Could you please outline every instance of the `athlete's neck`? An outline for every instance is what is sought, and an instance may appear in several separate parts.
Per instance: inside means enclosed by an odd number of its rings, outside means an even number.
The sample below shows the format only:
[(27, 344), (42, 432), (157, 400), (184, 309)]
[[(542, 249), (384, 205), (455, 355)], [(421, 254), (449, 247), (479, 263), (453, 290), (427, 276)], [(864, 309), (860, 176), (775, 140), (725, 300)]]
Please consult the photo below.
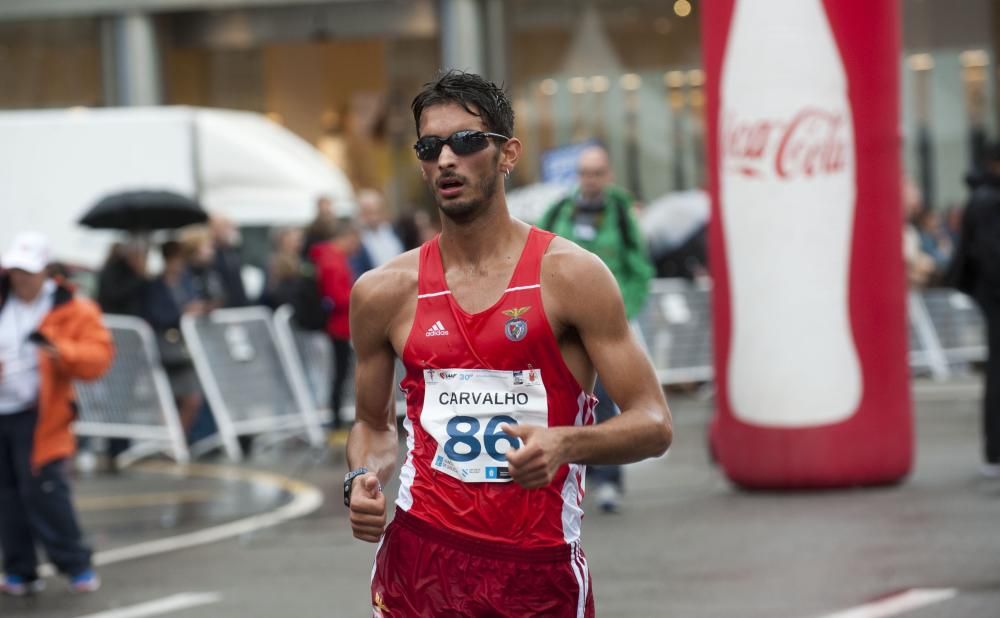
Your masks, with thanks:
[(439, 240), (439, 245), (442, 257), (447, 264), (468, 268), (473, 268), (500, 256), (504, 256), (512, 252), (517, 256), (523, 244), (524, 230), (527, 226), (511, 217), (504, 203), (500, 203), (472, 221), (459, 223), (442, 216), (442, 229)]

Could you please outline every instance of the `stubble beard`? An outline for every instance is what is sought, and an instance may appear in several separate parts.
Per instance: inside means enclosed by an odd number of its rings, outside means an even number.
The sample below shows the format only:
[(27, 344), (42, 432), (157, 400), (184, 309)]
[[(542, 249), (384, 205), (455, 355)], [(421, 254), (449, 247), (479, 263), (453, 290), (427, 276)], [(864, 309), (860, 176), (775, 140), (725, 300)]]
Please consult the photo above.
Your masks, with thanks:
[[(483, 176), (476, 186), (477, 194), (463, 201), (444, 201), (437, 192), (435, 187), (431, 182), (431, 189), (434, 193), (440, 211), (445, 217), (458, 224), (466, 224), (476, 219), (487, 210), (496, 193), (500, 175), (497, 171)], [(500, 157), (496, 157), (497, 162)]]

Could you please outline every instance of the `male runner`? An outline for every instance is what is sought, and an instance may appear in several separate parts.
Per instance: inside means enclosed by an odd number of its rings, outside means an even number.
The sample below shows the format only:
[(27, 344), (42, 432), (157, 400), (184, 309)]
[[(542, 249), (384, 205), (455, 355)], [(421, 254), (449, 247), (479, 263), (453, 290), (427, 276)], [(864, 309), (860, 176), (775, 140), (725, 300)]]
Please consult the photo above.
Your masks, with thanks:
[[(452, 71), (425, 85), (412, 104), (419, 139), (415, 147), (423, 175), (441, 211), (442, 231), (438, 237), (366, 274), (353, 288), (350, 324), (357, 356), (357, 421), (350, 434), (345, 492), (355, 537), (379, 544), (371, 583), (374, 616), (594, 616), (594, 605), (587, 562), (579, 544), (585, 464), (625, 464), (664, 453), (673, 438), (670, 414), (653, 369), (629, 329), (616, 280), (598, 258), (575, 245), (510, 217), (501, 178), (516, 166), (522, 145), (513, 135), (513, 112), (504, 91), (476, 75)], [(386, 529), (386, 502), (380, 486), (390, 480), (397, 457), (393, 388), (394, 356), (405, 364), (407, 450), (394, 520)], [(593, 424), (595, 370), (623, 412), (600, 426)]]

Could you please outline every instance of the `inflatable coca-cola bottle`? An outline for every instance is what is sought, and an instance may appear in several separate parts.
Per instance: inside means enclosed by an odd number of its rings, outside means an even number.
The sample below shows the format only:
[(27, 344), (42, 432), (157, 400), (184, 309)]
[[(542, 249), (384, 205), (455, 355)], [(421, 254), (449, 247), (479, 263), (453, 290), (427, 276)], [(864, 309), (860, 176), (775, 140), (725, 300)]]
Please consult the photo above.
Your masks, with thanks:
[(715, 0), (702, 6), (709, 117), (709, 159), (713, 208), (711, 239), (718, 413), (712, 431), (712, 444), (726, 474), (738, 484), (755, 487), (818, 487), (891, 482), (905, 475), (911, 466), (912, 434), (907, 365), (905, 295), (900, 226), (898, 122), (899, 10), (896, 1), (874, 3), (857, 0)]

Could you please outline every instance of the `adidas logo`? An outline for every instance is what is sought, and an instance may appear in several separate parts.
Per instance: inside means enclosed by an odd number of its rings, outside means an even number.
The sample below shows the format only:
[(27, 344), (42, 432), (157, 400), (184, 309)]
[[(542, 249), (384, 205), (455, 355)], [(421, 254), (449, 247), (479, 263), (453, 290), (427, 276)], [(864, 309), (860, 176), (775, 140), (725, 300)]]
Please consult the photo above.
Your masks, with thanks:
[(445, 336), (449, 334), (449, 332), (444, 326), (441, 321), (437, 321), (426, 331), (425, 335), (428, 337), (437, 336)]

